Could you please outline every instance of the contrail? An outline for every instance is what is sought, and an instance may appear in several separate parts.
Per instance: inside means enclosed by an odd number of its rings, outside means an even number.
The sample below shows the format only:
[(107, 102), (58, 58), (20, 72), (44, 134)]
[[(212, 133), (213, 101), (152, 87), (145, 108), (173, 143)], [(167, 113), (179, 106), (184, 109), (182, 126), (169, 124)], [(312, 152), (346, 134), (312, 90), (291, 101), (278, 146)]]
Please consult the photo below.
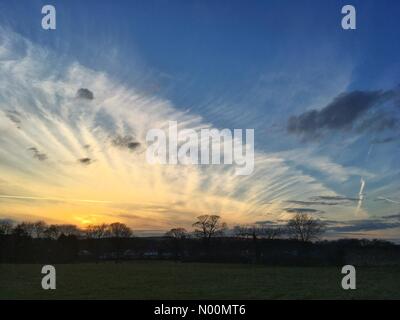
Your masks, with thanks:
[(373, 149), (374, 144), (371, 144), (367, 154), (366, 163), (368, 161), (371, 153)]
[(0, 195), (0, 198), (19, 199), (31, 200), (48, 201), (52, 201), (71, 202), (77, 202), (96, 203), (111, 203), (111, 201), (94, 200), (82, 199), (67, 199), (63, 198), (45, 197), (38, 197), (28, 196), (10, 195)]
[(357, 215), (361, 209), (364, 198), (364, 191), (365, 185), (365, 181), (362, 176), (360, 182), (360, 190), (358, 196), (359, 194), (359, 199), (356, 211)]
[[(358, 215), (359, 214), (362, 207), (363, 202), (364, 198), (364, 190), (366, 183), (366, 182), (363, 177), (361, 177), (360, 182), (360, 189), (358, 195), (359, 195), (359, 199), (356, 211), (356, 215)], [(370, 144), (365, 161), (365, 163), (367, 163), (373, 150), (374, 144)]]

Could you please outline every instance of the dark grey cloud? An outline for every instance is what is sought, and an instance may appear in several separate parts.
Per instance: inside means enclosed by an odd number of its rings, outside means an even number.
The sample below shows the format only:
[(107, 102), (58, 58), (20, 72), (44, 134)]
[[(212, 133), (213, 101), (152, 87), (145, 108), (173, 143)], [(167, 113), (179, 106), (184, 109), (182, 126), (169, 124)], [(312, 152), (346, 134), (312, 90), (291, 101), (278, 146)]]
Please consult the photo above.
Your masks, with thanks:
[(264, 221), (256, 221), (254, 224), (258, 226), (273, 228), (282, 228), (286, 226), (288, 222), (287, 220), (283, 220), (271, 221), (266, 220)]
[(358, 201), (360, 199), (356, 198), (353, 198), (341, 196), (314, 196), (316, 197), (312, 197), (307, 200), (289, 200), (285, 202), (289, 203), (304, 206), (329, 206), (344, 205), (349, 203)]
[[(386, 91), (382, 90), (376, 91), (354, 91), (340, 94), (329, 104), (320, 110), (309, 110), (297, 116), (290, 117), (287, 124), (287, 132), (297, 134), (308, 138), (317, 137), (327, 130), (347, 130), (352, 129), (355, 122), (368, 112), (367, 111), (395, 97), (396, 95), (395, 91), (390, 90)], [(394, 120), (383, 116), (383, 114), (379, 113), (372, 116), (361, 123), (360, 130), (369, 130), (367, 129), (382, 130), (385, 128), (391, 127), (395, 124)]]
[(79, 98), (83, 99), (92, 100), (94, 99), (94, 95), (93, 92), (86, 88), (81, 88), (77, 90), (76, 96)]
[(256, 221), (255, 224), (260, 225), (268, 225), (275, 226), (280, 225), (280, 222), (278, 221), (262, 220), (260, 221)]
[[(400, 213), (396, 214), (379, 218), (370, 219), (352, 220), (347, 221), (327, 220), (321, 220), (326, 227), (328, 233), (333, 234), (344, 234), (358, 236), (364, 235), (367, 236), (369, 231), (374, 231), (385, 230), (395, 228), (400, 228)], [(258, 221), (254, 224), (272, 227), (283, 227), (287, 224), (287, 220), (267, 221)]]
[(6, 113), (7, 118), (11, 121), (18, 126), (21, 124), (21, 114), (19, 112), (12, 110), (8, 110)]
[(121, 148), (131, 150), (129, 151), (133, 151), (140, 147), (140, 143), (136, 141), (135, 141), (134, 137), (129, 135), (125, 136), (116, 135), (111, 141), (113, 146)]
[(144, 218), (140, 216), (133, 214), (119, 214), (115, 215), (112, 215), (118, 217), (125, 219), (132, 220), (141, 220), (146, 219), (148, 218)]
[(362, 220), (353, 220), (344, 222), (342, 221), (324, 221), (327, 225), (329, 231), (337, 233), (362, 232), (369, 231), (376, 231), (390, 229), (400, 227), (400, 222), (389, 222), (382, 219), (366, 219)]
[(89, 165), (93, 163), (94, 161), (93, 159), (86, 157), (84, 158), (78, 159), (78, 162), (84, 165)]
[(293, 200), (289, 200), (285, 202), (298, 205), (310, 206), (317, 205), (325, 206), (324, 205), (330, 206), (339, 205), (341, 204), (341, 202), (337, 202), (319, 201), (309, 201)]
[[(394, 214), (396, 215), (386, 216), (381, 218), (371, 219), (351, 220), (347, 221), (325, 220), (321, 220), (327, 228), (328, 233), (343, 233), (350, 234), (359, 235), (363, 232), (385, 230), (387, 229), (398, 228), (400, 227), (400, 221), (395, 221), (400, 218), (400, 214)], [(272, 221), (265, 220), (267, 221), (257, 221), (256, 224), (260, 225), (264, 225), (272, 227), (284, 227), (288, 222), (284, 220)]]
[(399, 214), (395, 214), (382, 217), (382, 219), (400, 219), (400, 212)]
[(40, 161), (44, 161), (48, 159), (48, 156), (44, 153), (40, 152), (36, 147), (31, 147), (27, 149), (32, 152), (33, 158), (34, 158)]
[(319, 200), (334, 201), (339, 201), (348, 202), (346, 201), (354, 202), (359, 201), (359, 198), (355, 198), (343, 196), (317, 196), (310, 198), (317, 201)]
[(316, 214), (320, 214), (324, 213), (323, 211), (314, 209), (312, 208), (284, 208), (285, 211), (289, 213), (303, 213)]

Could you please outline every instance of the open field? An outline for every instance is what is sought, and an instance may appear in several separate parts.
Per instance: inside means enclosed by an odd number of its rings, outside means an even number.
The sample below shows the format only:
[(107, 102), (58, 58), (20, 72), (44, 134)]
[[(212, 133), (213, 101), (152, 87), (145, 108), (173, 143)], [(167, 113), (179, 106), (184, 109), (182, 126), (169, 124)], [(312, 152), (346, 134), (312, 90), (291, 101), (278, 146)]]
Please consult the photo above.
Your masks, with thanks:
[(340, 285), (342, 275), (339, 268), (331, 267), (273, 267), (233, 264), (178, 263), (155, 261), (140, 262), (85, 264), (73, 264), (55, 265), (57, 272), (57, 289), (46, 291), (41, 288), (41, 265), (20, 265), (0, 264), (0, 299), (389, 299), (400, 298), (400, 269), (392, 267), (368, 268), (357, 268), (357, 290), (344, 291)]

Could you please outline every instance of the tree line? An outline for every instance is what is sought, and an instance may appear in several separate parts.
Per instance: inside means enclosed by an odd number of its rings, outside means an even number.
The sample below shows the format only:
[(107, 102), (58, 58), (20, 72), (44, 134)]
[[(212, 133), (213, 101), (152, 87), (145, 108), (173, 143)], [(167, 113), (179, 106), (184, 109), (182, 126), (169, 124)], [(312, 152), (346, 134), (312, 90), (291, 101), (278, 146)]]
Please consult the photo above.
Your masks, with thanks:
[(320, 238), (325, 230), (324, 223), (307, 214), (298, 213), (284, 225), (265, 224), (242, 225), (229, 228), (219, 215), (204, 215), (197, 217), (192, 226), (193, 230), (189, 231), (181, 227), (172, 228), (161, 237), (135, 237), (131, 229), (123, 223), (97, 224), (81, 228), (71, 224), (47, 224), (43, 221), (14, 223), (7, 220), (0, 220), (0, 263), (59, 263), (112, 261), (119, 262), (124, 260), (147, 259), (167, 259), (181, 261), (229, 262), (295, 265), (343, 265), (350, 257), (375, 261), (400, 264), (400, 246), (380, 240), (352, 240), (321, 241)]
[[(221, 221), (220, 215), (204, 215), (198, 216), (196, 221), (192, 225), (194, 229), (192, 233), (181, 227), (173, 228), (165, 233), (165, 237), (172, 238), (184, 238), (195, 237), (210, 243), (212, 238), (224, 236), (228, 235), (238, 237), (243, 237), (275, 239), (281, 236), (285, 235), (290, 238), (305, 242), (315, 240), (319, 238), (325, 230), (324, 225), (321, 221), (305, 213), (297, 213), (293, 218), (288, 221), (285, 227), (279, 227), (267, 226), (267, 224), (259, 224), (247, 226), (235, 226), (229, 233), (227, 223)], [(44, 221), (24, 222), (16, 224), (9, 220), (0, 220), (0, 236), (5, 235), (12, 235), (26, 237), (48, 239), (57, 239), (61, 236), (71, 236), (79, 238), (93, 239), (112, 238), (128, 238), (133, 236), (132, 230), (125, 224), (120, 222), (116, 222), (109, 224), (91, 224), (83, 229), (71, 224), (48, 224)]]
[(79, 228), (75, 225), (71, 224), (51, 224), (49, 225), (43, 221), (29, 222), (24, 222), (14, 225), (10, 220), (2, 220), (0, 223), (0, 235), (13, 235), (23, 237), (39, 238), (56, 240), (61, 236), (73, 236), (79, 238), (95, 239), (116, 237), (121, 238), (127, 238), (132, 236), (132, 230), (125, 224), (118, 222), (109, 224), (89, 225), (84, 229)]

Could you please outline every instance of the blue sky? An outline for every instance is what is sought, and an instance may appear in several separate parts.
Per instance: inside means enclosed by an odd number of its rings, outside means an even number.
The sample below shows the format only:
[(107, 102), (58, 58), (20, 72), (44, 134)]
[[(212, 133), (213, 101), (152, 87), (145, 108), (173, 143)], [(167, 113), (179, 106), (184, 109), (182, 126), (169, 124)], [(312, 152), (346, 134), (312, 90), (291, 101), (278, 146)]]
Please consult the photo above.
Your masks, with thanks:
[[(400, 191), (398, 158), (400, 154), (399, 128), (400, 20), (400, 3), (396, 1), (350, 1), (357, 11), (357, 30), (342, 30), (341, 25), (341, 8), (347, 1), (97, 1), (0, 1), (0, 23), (2, 27), (51, 54), (46, 71), (61, 79), (74, 62), (94, 72), (102, 73), (119, 86), (134, 89), (139, 95), (169, 103), (175, 111), (201, 117), (202, 121), (218, 128), (254, 128), (257, 152), (281, 159), (289, 171), (278, 178), (283, 182), (274, 187), (278, 190), (289, 190), (276, 196), (271, 192), (262, 199), (268, 202), (280, 201), (282, 211), (293, 200), (306, 209), (311, 206), (325, 212), (324, 219), (337, 221), (371, 220), (399, 214)], [(41, 30), (41, 6), (50, 3), (56, 6), (57, 13), (57, 31)], [(293, 186), (284, 182), (299, 174), (295, 190), (303, 189), (301, 182), (306, 177), (314, 180), (304, 183), (311, 187), (310, 192), (289, 191)], [(333, 197), (349, 198), (343, 207), (310, 198), (328, 195)], [(269, 189), (267, 178), (250, 181), (250, 185)], [(400, 229), (398, 225), (386, 237), (395, 239)], [(358, 203), (362, 192), (361, 214), (356, 214)], [(241, 194), (243, 184), (230, 194)], [(314, 189), (316, 184), (323, 186), (319, 192)], [(315, 119), (308, 113), (315, 109)], [(290, 118), (295, 127), (289, 128)], [(316, 127), (311, 131), (310, 122)]]
[[(391, 88), (398, 85), (399, 64), (398, 17), (400, 6), (396, 1), (354, 1), (357, 11), (358, 30), (345, 32), (340, 27), (341, 15), (340, 10), (346, 1), (254, 1), (249, 3), (242, 1), (189, 1), (184, 4), (180, 1), (117, 1), (112, 4), (108, 1), (53, 1), (57, 9), (58, 28), (56, 32), (47, 32), (39, 28), (40, 16), (35, 15), (47, 1), (22, 1), (17, 4), (3, 3), (1, 9), (3, 20), (15, 31), (38, 43), (54, 50), (61, 56), (96, 70), (106, 71), (122, 82), (135, 85), (171, 100), (180, 108), (195, 110), (221, 126), (237, 126), (236, 112), (241, 113), (246, 103), (246, 119), (241, 119), (239, 124), (254, 127), (259, 126), (260, 116), (267, 122), (272, 113), (280, 117), (283, 107), (294, 111), (302, 110), (311, 104), (316, 95), (328, 94), (342, 68), (348, 72), (346, 90)], [(295, 101), (288, 102), (283, 106), (280, 97), (272, 97), (264, 92), (265, 87), (270, 86), (272, 80), (277, 92), (297, 85), (296, 81), (307, 83), (308, 87), (296, 93)], [(215, 112), (215, 106), (209, 107), (210, 101), (220, 100), (229, 105), (229, 112)], [(270, 79), (275, 74), (279, 79)]]

